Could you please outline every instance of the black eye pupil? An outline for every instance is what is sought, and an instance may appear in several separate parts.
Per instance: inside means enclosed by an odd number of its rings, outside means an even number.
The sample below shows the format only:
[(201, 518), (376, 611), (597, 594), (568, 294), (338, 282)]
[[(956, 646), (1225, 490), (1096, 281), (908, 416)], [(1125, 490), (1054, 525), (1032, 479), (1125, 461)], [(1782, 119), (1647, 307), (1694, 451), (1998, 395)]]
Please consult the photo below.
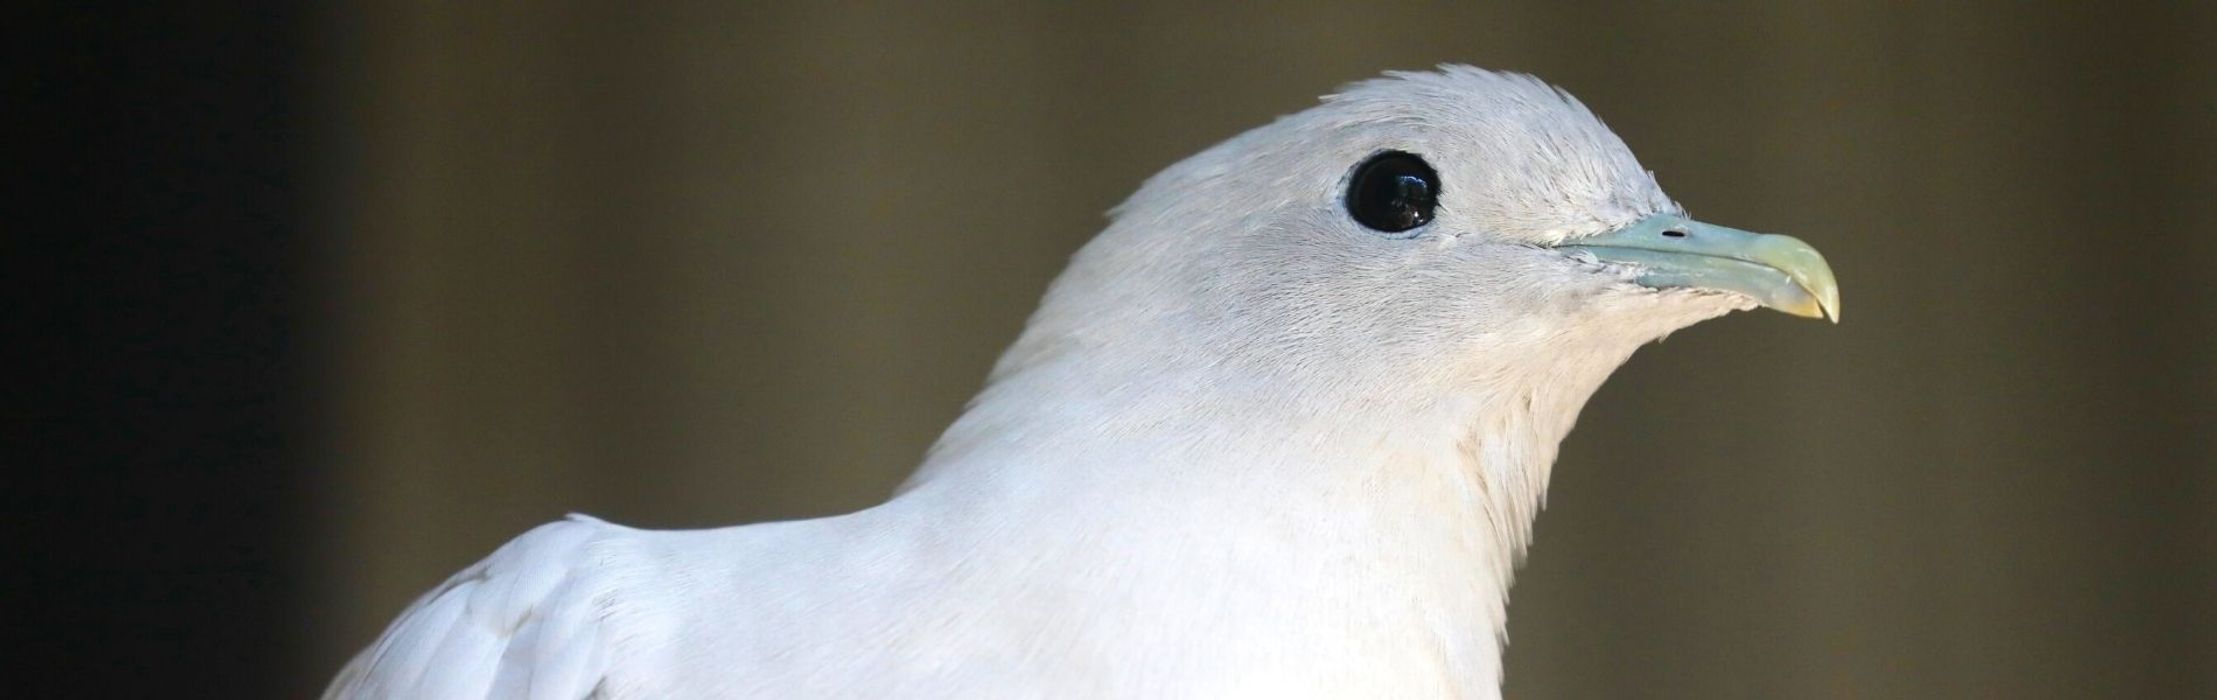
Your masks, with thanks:
[(1403, 232), (1431, 222), (1436, 210), (1440, 187), (1436, 172), (1419, 156), (1399, 151), (1387, 151), (1371, 157), (1357, 167), (1350, 181), (1345, 204), (1352, 217), (1366, 227), (1383, 232)]

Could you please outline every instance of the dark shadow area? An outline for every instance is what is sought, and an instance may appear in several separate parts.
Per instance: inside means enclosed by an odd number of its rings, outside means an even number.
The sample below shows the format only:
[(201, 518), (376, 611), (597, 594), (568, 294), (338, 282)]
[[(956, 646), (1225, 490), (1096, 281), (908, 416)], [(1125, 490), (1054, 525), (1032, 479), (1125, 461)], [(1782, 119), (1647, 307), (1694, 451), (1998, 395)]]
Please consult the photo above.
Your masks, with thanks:
[(8, 644), (15, 674), (5, 694), (17, 697), (272, 697), (293, 680), (284, 673), (300, 615), (302, 453), (314, 433), (314, 312), (320, 295), (310, 265), (314, 239), (302, 222), (310, 186), (304, 18), (279, 6), (155, 5), (126, 10), (54, 11), (10, 23), (29, 43), (10, 48), (29, 60), (9, 70), (12, 139), (42, 157), (9, 166), (22, 181), (4, 239), (10, 295), (7, 432), (11, 435), (0, 505), (21, 538), (7, 558)]

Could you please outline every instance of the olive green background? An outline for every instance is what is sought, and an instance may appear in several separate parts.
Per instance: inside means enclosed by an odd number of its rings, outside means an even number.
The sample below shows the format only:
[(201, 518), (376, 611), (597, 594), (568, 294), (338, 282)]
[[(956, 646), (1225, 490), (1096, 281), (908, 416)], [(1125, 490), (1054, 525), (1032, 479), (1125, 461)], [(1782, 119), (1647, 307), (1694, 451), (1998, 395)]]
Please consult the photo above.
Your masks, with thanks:
[(314, 594), (300, 619), (298, 685), (306, 694), (418, 592), (532, 525), (575, 510), (642, 527), (695, 527), (841, 513), (881, 500), (958, 410), (1066, 258), (1140, 180), (1173, 161), (1376, 72), (1458, 62), (1536, 73), (1575, 92), (1625, 138), (1671, 193), (1707, 221), (1801, 236), (1829, 254), (1844, 289), (1843, 325), (1750, 313), (1695, 327), (1643, 351), (1601, 391), (1568, 441), (1511, 610), (1508, 692), (1521, 698), (2217, 697), (2217, 172), (2217, 4), (1823, 3), (1436, 4), (1220, 3), (555, 5), (399, 2), (356, 7), (333, 22), (323, 64), (332, 115), (330, 202), (338, 385), (315, 512)]

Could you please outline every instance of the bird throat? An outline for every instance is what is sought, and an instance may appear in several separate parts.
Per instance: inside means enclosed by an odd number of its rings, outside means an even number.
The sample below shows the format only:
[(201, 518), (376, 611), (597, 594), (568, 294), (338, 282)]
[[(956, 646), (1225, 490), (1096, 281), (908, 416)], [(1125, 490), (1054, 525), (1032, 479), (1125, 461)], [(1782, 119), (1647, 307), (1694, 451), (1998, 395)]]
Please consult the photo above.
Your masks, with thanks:
[[(1285, 393), (1284, 386), (1210, 379), (1204, 392), (1194, 380), (1061, 391), (1079, 386), (1047, 365), (999, 377), (947, 434), (902, 497), (957, 498), (997, 538), (990, 547), (1023, 546), (1029, 564), (1096, 570), (1133, 587), (1223, 585), (1221, 594), (1342, 610), (1367, 618), (1340, 622), (1386, 635), (1400, 629), (1437, 648), (1452, 648), (1497, 673), (1509, 584), (1529, 542), (1560, 444), (1587, 400), (1631, 350), (1594, 356), (1563, 355), (1505, 380), (1413, 391), (1406, 387)], [(1145, 600), (1145, 590), (1115, 594)]]

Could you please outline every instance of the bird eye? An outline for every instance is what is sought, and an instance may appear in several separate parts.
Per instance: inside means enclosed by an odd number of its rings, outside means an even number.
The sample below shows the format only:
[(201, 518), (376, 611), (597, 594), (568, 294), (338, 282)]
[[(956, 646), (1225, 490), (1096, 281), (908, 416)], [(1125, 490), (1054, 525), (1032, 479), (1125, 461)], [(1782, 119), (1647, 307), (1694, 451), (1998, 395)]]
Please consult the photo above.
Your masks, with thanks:
[(1419, 156), (1399, 151), (1386, 151), (1373, 156), (1357, 166), (1350, 180), (1345, 202), (1347, 210), (1357, 222), (1368, 228), (1383, 232), (1402, 232), (1424, 225), (1433, 219), (1440, 188), (1437, 173)]

